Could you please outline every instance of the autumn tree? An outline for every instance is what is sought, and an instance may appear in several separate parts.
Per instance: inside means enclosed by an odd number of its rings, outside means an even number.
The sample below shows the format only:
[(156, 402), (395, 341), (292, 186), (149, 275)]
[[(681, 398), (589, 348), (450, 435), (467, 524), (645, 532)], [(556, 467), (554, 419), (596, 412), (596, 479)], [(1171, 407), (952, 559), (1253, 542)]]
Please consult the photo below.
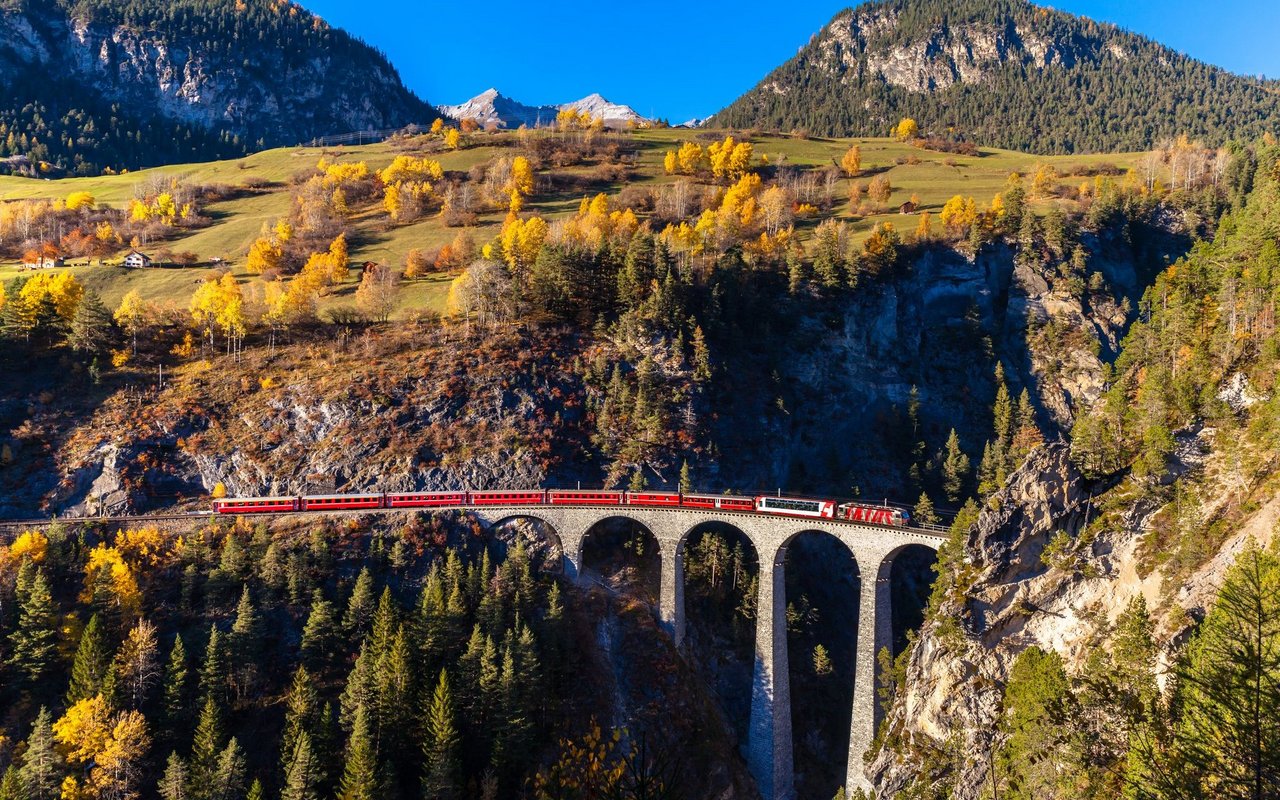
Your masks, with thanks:
[(911, 118), (902, 118), (893, 129), (893, 137), (900, 141), (909, 141), (918, 137), (919, 133), (919, 128), (917, 122)]
[(395, 310), (399, 288), (399, 274), (389, 267), (380, 265), (371, 265), (364, 270), (355, 296), (357, 307), (367, 318), (382, 322), (386, 322)]
[(850, 147), (841, 158), (840, 166), (847, 178), (854, 178), (861, 174), (861, 163), (862, 159), (860, 146), (856, 144)]

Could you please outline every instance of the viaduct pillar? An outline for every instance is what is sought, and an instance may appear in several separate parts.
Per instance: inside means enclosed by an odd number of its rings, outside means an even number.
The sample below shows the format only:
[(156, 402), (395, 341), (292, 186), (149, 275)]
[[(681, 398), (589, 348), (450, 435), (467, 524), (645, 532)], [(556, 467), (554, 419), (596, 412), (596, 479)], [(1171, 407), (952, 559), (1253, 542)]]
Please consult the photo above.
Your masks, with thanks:
[(789, 693), (785, 584), (783, 564), (785, 549), (779, 548), (774, 555), (761, 551), (755, 647), (747, 754), (748, 764), (763, 800), (792, 800), (794, 793), (790, 698)]
[(864, 758), (870, 749), (883, 716), (877, 685), (878, 669), (877, 656), (881, 649), (892, 647), (892, 618), (890, 573), (892, 561), (881, 551), (864, 550), (855, 553), (860, 572), (859, 618), (856, 645), (853, 703), (846, 778), (846, 792), (850, 795), (859, 788), (869, 792), (872, 788), (866, 776)]

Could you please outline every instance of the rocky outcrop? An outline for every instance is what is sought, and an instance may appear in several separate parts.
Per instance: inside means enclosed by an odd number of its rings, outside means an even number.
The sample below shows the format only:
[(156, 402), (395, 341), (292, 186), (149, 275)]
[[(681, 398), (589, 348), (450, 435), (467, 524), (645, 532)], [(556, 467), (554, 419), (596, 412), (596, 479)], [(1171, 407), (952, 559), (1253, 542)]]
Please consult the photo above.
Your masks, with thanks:
[[(988, 777), (986, 755), (996, 750), (1004, 682), (1017, 655), (1032, 645), (1061, 654), (1069, 671), (1081, 670), (1090, 654), (1105, 646), (1113, 623), (1131, 601), (1141, 596), (1151, 610), (1164, 664), (1172, 663), (1180, 642), (1214, 599), (1228, 566), (1252, 540), (1266, 546), (1280, 533), (1280, 497), (1243, 509), (1225, 538), (1213, 543), (1211, 552), (1188, 573), (1149, 557), (1146, 540), (1163, 526), (1164, 496), (1128, 479), (1109, 485), (1090, 484), (1074, 469), (1065, 443), (1039, 448), (988, 502), (964, 541), (963, 552), (944, 579), (954, 582), (944, 601), (924, 627), (909, 657), (905, 686), (887, 715), (894, 745), (879, 752), (869, 770), (880, 797), (891, 797), (922, 776), (929, 766), (920, 755), (957, 736), (962, 751), (979, 755), (963, 762), (957, 773), (938, 776), (959, 800), (977, 800)], [(1206, 519), (1221, 516), (1234, 493), (1219, 479), (1223, 465), (1212, 449), (1212, 429), (1180, 431), (1168, 474), (1154, 483), (1194, 479), (1205, 500), (1199, 511)]]
[[(119, 17), (107, 6), (86, 10), (49, 0), (29, 0), (17, 10), (0, 10), (0, 89), (15, 92), (40, 75), (53, 75), (94, 97), (95, 102), (119, 104), (118, 113), (132, 118), (179, 122), (273, 145), (297, 143), (328, 134), (399, 127), (434, 120), (434, 111), (405, 88), (394, 68), (380, 54), (293, 5), (288, 7), (289, 20), (267, 30), (213, 42), (208, 32), (219, 14), (242, 13), (219, 8), (209, 12), (211, 19), (189, 19), (181, 24), (164, 15)], [(238, 25), (236, 21), (217, 20), (218, 25)]]

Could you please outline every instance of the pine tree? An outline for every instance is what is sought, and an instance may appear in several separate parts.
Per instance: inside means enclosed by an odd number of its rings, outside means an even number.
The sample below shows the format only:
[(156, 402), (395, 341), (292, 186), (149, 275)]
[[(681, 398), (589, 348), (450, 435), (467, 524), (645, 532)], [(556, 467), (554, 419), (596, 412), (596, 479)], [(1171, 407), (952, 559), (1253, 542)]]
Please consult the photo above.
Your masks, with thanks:
[(310, 758), (310, 739), (309, 732), (317, 725), (319, 710), (319, 698), (312, 677), (302, 665), (295, 670), (290, 689), (285, 701), (285, 718), (281, 741), (282, 766), (287, 775), (300, 739), (304, 736), (308, 737), (307, 751)]
[(1274, 550), (1253, 546), (1241, 553), (1226, 574), (1218, 596), (1195, 635), (1177, 671), (1174, 697), (1170, 705), (1174, 715), (1168, 726), (1174, 735), (1166, 750), (1158, 740), (1141, 742), (1132, 778), (1138, 797), (1173, 797), (1270, 798), (1280, 795), (1280, 686), (1275, 679), (1280, 673), (1280, 558)]
[(391, 594), (390, 587), (384, 587), (373, 616), (370, 640), (372, 655), (375, 661), (381, 658), (389, 646), (395, 634), (397, 623), (397, 610)]
[(262, 782), (259, 778), (254, 778), (246, 796), (246, 800), (265, 800), (265, 788)]
[(683, 494), (693, 492), (693, 483), (689, 463), (686, 458), (682, 463), (681, 469), (679, 475), (679, 482), (678, 491)]
[(914, 509), (914, 519), (918, 524), (929, 525), (936, 525), (939, 521), (932, 502), (926, 493), (922, 493)]
[(68, 706), (81, 700), (93, 697), (103, 691), (110, 660), (108, 651), (101, 628), (98, 615), (94, 614), (82, 633), (73, 663), (71, 680), (67, 696)]
[(358, 576), (343, 619), (343, 626), (348, 636), (358, 639), (363, 637), (369, 632), (375, 605), (373, 590), (373, 579), (367, 567), (361, 569)]
[(252, 691), (256, 683), (261, 647), (260, 617), (253, 605), (249, 588), (247, 584), (243, 590), (237, 608), (237, 613), (228, 637), (228, 650), (234, 669), (234, 684), (238, 697), (244, 697)]
[(47, 708), (41, 707), (26, 743), (26, 750), (19, 773), (28, 800), (54, 800), (60, 796), (60, 786), (63, 774), (63, 761), (55, 741), (50, 713)]
[(284, 787), (281, 794), (281, 800), (318, 800), (318, 786), (321, 777), (314, 761), (309, 734), (304, 729), (297, 737), (292, 752), (288, 755)]
[(824, 677), (831, 674), (833, 667), (828, 651), (821, 643), (814, 646), (812, 658), (814, 674), (820, 677)]
[(189, 772), (183, 759), (175, 752), (170, 753), (165, 770), (157, 788), (163, 800), (188, 800), (191, 796), (187, 789), (191, 780)]
[(325, 665), (337, 639), (336, 613), (332, 603), (327, 600), (319, 588), (313, 591), (310, 611), (302, 635), (301, 650), (304, 660), (311, 669), (318, 670)]
[(246, 763), (244, 753), (236, 738), (232, 737), (218, 756), (215, 769), (208, 786), (212, 800), (236, 800), (243, 795), (246, 772)]
[(199, 675), (199, 688), (203, 699), (213, 699), (223, 703), (227, 698), (227, 678), (228, 674), (226, 646), (223, 635), (214, 624), (211, 629)]
[(948, 501), (954, 503), (959, 502), (962, 492), (963, 485), (970, 469), (970, 462), (968, 456), (961, 450), (956, 430), (952, 428), (946, 444), (946, 451), (942, 466), (944, 488)]
[(57, 632), (56, 611), (43, 568), (36, 570), (28, 585), (19, 588), (17, 595), (19, 609), (17, 626), (10, 635), (8, 664), (21, 674), (31, 686), (36, 686), (49, 670), (55, 657)]
[(85, 353), (101, 353), (109, 349), (115, 337), (115, 332), (112, 315), (96, 292), (88, 289), (81, 300), (71, 323), (67, 337), (67, 344), (75, 351)]
[(218, 703), (210, 696), (206, 696), (194, 735), (190, 760), (190, 769), (196, 785), (205, 788), (212, 786), (219, 769), (219, 761), (224, 733)]
[(380, 660), (376, 672), (377, 717), (376, 722), (382, 751), (394, 759), (402, 750), (406, 732), (411, 726), (410, 710), (413, 693), (413, 655), (404, 626), (401, 625)]
[(346, 752), (345, 765), (339, 788), (338, 800), (378, 800), (381, 795), (377, 754), (374, 742), (371, 716), (365, 705), (361, 704), (355, 710), (352, 730)]
[(175, 636), (175, 640), (167, 662), (164, 680), (164, 701), (165, 717), (171, 727), (177, 727), (189, 716), (187, 708), (188, 698), (189, 668), (184, 644), (180, 634)]
[(453, 800), (456, 796), (459, 774), (459, 751), (461, 740), (456, 724), (456, 719), (447, 670), (442, 670), (427, 710), (425, 728), (426, 734), (423, 746), (424, 771), (423, 786), (423, 800)]
[(11, 764), (5, 770), (0, 779), (0, 800), (26, 800), (26, 794), (17, 767)]
[(1012, 402), (1005, 379), (1005, 375), (1002, 363), (997, 362), (995, 372), (996, 396), (992, 411), (993, 415), (993, 429), (997, 451), (1002, 456), (1008, 453), (1014, 432), (1014, 414)]
[(375, 703), (374, 664), (368, 642), (361, 643), (359, 654), (349, 674), (340, 699), (340, 723), (343, 730), (350, 731), (354, 722), (354, 714), (361, 705), (371, 709)]

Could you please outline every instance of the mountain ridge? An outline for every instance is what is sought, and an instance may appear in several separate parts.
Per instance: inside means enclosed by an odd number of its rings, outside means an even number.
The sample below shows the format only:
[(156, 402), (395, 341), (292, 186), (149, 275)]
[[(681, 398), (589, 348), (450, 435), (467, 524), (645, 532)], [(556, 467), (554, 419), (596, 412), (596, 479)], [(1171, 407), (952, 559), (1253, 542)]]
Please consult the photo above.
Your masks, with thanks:
[(375, 49), (294, 5), (251, 0), (231, 6), (188, 0), (173, 3), (115, 0), (21, 0), (0, 7), (0, 157), (24, 156), (78, 174), (183, 161), (235, 157), (256, 148), (292, 144), (318, 136), (431, 122), (435, 112), (405, 87), (394, 67)]
[(437, 108), (444, 115), (458, 120), (473, 119), (483, 126), (495, 123), (498, 127), (513, 128), (522, 126), (536, 127), (553, 123), (558, 113), (571, 108), (603, 119), (607, 125), (621, 126), (631, 122), (644, 122), (645, 118), (629, 106), (611, 102), (599, 93), (592, 93), (581, 99), (561, 104), (527, 105), (501, 93), (495, 88), (491, 88), (461, 103), (442, 105)]
[(1221, 142), (1258, 137), (1280, 120), (1280, 99), (1272, 82), (1239, 76), (1187, 56), (1153, 40), (1111, 25), (1033, 5), (1025, 0), (876, 0), (840, 12), (795, 55), (714, 117), (719, 126), (798, 129), (822, 136), (883, 135), (902, 117), (916, 118), (923, 133), (950, 138), (964, 137), (985, 145), (1047, 153), (1147, 150), (1160, 140), (1182, 134)]

